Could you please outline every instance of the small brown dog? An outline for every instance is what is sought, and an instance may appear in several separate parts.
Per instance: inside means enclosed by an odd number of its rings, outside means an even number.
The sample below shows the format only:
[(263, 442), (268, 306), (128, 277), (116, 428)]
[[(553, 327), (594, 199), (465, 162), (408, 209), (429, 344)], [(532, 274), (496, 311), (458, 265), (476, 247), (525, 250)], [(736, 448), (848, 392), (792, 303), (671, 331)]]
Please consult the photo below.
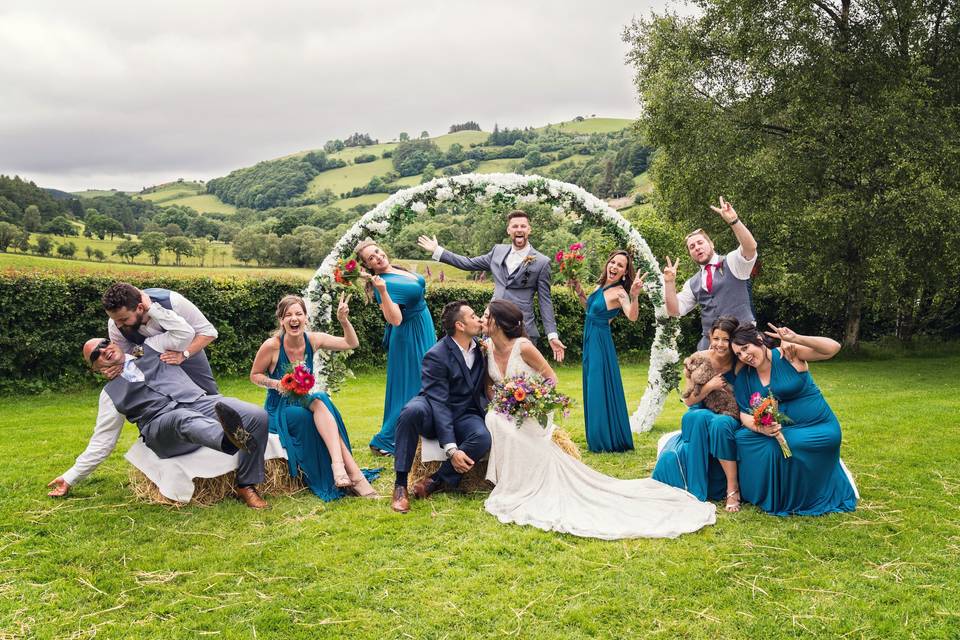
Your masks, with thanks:
[[(703, 385), (717, 375), (710, 362), (709, 357), (700, 353), (695, 353), (684, 360), (684, 365), (691, 383), (682, 394), (684, 398), (694, 395), (698, 395)], [(739, 409), (734, 397), (732, 386), (726, 380), (722, 389), (712, 391), (702, 401), (705, 407), (716, 413), (728, 415), (739, 419)]]

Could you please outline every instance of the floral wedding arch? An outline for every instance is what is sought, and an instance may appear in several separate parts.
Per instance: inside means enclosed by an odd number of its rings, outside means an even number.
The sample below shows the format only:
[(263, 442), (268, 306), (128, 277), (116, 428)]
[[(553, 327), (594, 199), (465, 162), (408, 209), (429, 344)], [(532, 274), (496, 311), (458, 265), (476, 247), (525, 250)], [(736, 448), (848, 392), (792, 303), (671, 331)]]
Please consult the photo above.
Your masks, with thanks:
[[(631, 429), (638, 433), (648, 431), (661, 411), (668, 393), (679, 382), (676, 366), (679, 359), (676, 342), (679, 331), (679, 323), (667, 315), (664, 299), (662, 272), (657, 261), (642, 236), (615, 210), (602, 200), (576, 185), (535, 176), (511, 174), (467, 174), (431, 180), (424, 184), (398, 191), (363, 216), (343, 235), (320, 265), (305, 292), (311, 325), (323, 329), (330, 329), (333, 317), (335, 284), (334, 271), (339, 261), (351, 255), (356, 244), (365, 237), (382, 237), (391, 229), (399, 229), (441, 202), (454, 200), (511, 206), (527, 203), (549, 204), (557, 215), (566, 215), (574, 224), (599, 227), (611, 234), (632, 255), (637, 271), (657, 275), (656, 279), (647, 283), (644, 289), (653, 306), (656, 326), (648, 375), (648, 385), (640, 404), (630, 419)], [(318, 350), (314, 356), (317, 387), (326, 389), (335, 371), (343, 366), (334, 354)]]

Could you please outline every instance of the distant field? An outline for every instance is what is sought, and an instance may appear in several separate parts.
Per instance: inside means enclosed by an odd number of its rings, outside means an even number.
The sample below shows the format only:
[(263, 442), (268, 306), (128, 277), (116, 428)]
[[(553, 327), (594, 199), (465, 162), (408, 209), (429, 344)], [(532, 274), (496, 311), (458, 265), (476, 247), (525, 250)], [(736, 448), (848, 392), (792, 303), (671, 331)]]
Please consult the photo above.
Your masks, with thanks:
[(202, 268), (195, 266), (178, 267), (169, 265), (154, 266), (146, 264), (134, 264), (88, 261), (84, 259), (75, 259), (71, 260), (10, 253), (0, 253), (0, 269), (52, 271), (68, 271), (94, 273), (139, 274), (159, 273), (167, 275), (258, 278), (281, 275), (308, 278), (313, 275), (315, 269), (241, 267), (237, 266), (225, 267), (215, 267), (207, 266)]
[[(314, 275), (316, 268), (269, 268), (233, 266), (221, 267), (179, 267), (168, 265), (155, 266), (144, 264), (134, 264), (88, 261), (84, 259), (64, 259), (12, 253), (0, 253), (0, 270), (12, 269), (18, 271), (40, 271), (81, 272), (85, 273), (148, 274), (155, 273), (167, 275), (256, 278), (275, 276), (291, 276), (309, 279)], [(432, 273), (432, 281), (436, 281), (442, 269), (446, 280), (453, 282), (467, 281), (468, 273), (427, 259), (423, 260), (396, 259), (397, 264), (425, 275), (428, 267)]]
[[(605, 133), (619, 131), (633, 124), (634, 120), (618, 118), (587, 118), (580, 122), (570, 121), (547, 125), (566, 133), (581, 133), (585, 134), (596, 133)], [(546, 126), (537, 128), (538, 131), (542, 131)]]
[(194, 182), (176, 182), (159, 186), (147, 193), (141, 193), (134, 196), (154, 203), (160, 206), (178, 205), (190, 207), (201, 213), (215, 213), (232, 214), (236, 212), (236, 207), (223, 202), (214, 195), (204, 193), (205, 189), (204, 185)]
[(580, 154), (576, 154), (562, 160), (555, 161), (537, 168), (534, 172), (541, 175), (563, 164), (571, 163), (576, 164), (583, 164), (594, 157)]
[[(87, 259), (85, 249), (88, 245), (92, 249), (100, 249), (107, 257), (106, 262), (111, 263), (124, 264), (120, 258), (112, 253), (116, 247), (122, 240), (119, 236), (112, 240), (108, 238), (101, 240), (95, 237), (91, 238), (76, 236), (67, 238), (48, 234), (31, 234), (31, 242), (35, 244), (38, 237), (42, 235), (47, 237), (57, 246), (71, 241), (77, 246), (76, 259)], [(233, 258), (232, 245), (216, 242), (212, 242), (204, 264), (210, 266), (242, 266)], [(176, 256), (171, 252), (165, 251), (161, 255), (161, 264), (173, 264)], [(184, 267), (199, 266), (199, 259), (194, 257), (183, 257), (182, 262)], [(150, 259), (143, 253), (136, 257), (136, 263), (143, 267), (152, 267), (149, 263)], [(51, 255), (56, 255), (56, 247)], [(136, 240), (136, 235), (130, 237)], [(0, 254), (1, 255), (16, 255), (14, 254)], [(46, 259), (38, 256), (42, 260)]]
[(369, 206), (378, 204), (387, 198), (391, 194), (384, 194), (370, 194), (349, 198), (336, 200), (332, 205), (345, 210), (360, 205), (365, 205)]
[(119, 193), (125, 193), (129, 195), (133, 195), (133, 192), (126, 192), (114, 190), (101, 190), (89, 189), (84, 191), (70, 192), (74, 195), (80, 198), (90, 198), (106, 196), (110, 196)]
[(442, 151), (446, 151), (452, 144), (457, 143), (461, 144), (465, 149), (469, 149), (471, 144), (479, 144), (485, 142), (489, 136), (489, 132), (479, 131), (461, 131), (450, 134), (444, 134), (431, 139)]
[(508, 173), (512, 172), (513, 168), (519, 161), (518, 159), (496, 159), (490, 160), (481, 161), (475, 173), (487, 174), (488, 173)]
[(392, 161), (388, 159), (379, 159), (372, 162), (359, 164), (322, 172), (311, 181), (307, 189), (307, 195), (319, 193), (325, 189), (330, 189), (339, 196), (340, 194), (365, 185), (375, 176), (382, 176), (393, 169)]

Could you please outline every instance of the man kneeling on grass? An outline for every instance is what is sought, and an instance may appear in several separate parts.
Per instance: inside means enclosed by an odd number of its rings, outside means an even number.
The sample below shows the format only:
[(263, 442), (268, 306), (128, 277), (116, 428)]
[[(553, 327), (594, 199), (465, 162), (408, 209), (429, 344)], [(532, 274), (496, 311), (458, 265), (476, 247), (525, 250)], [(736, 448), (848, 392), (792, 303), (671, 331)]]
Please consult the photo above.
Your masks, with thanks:
[(203, 446), (229, 454), (241, 452), (237, 471), (236, 497), (252, 508), (261, 509), (269, 506), (257, 493), (255, 485), (264, 481), (264, 455), (268, 434), (268, 419), (264, 410), (256, 405), (220, 395), (209, 395), (194, 382), (181, 367), (165, 363), (160, 356), (167, 351), (184, 349), (194, 338), (193, 328), (173, 311), (155, 304), (146, 313), (166, 330), (145, 340), (141, 357), (125, 354), (108, 339), (93, 338), (83, 345), (83, 356), (93, 370), (113, 378), (101, 390), (96, 426), (86, 450), (79, 456), (71, 469), (49, 483), (51, 497), (64, 497), (72, 486), (90, 474), (115, 449), (125, 418), (137, 426), (145, 444), (162, 459), (189, 453)]

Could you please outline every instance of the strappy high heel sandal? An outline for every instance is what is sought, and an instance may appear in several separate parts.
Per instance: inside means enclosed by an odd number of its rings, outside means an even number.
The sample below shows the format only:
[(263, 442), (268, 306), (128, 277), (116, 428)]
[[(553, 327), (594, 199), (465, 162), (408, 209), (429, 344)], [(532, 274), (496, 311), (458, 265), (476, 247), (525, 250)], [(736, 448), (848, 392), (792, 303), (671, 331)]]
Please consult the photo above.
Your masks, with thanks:
[(353, 483), (346, 471), (343, 463), (338, 463), (334, 462), (331, 465), (335, 486), (338, 488), (346, 488), (351, 487)]
[[(728, 493), (727, 492), (726, 499), (725, 509), (727, 512), (734, 513), (739, 512), (741, 508), (741, 502), (739, 489)], [(731, 499), (736, 496), (735, 502)]]
[(359, 479), (353, 480), (351, 490), (356, 496), (371, 499), (376, 499), (381, 497), (361, 472)]

